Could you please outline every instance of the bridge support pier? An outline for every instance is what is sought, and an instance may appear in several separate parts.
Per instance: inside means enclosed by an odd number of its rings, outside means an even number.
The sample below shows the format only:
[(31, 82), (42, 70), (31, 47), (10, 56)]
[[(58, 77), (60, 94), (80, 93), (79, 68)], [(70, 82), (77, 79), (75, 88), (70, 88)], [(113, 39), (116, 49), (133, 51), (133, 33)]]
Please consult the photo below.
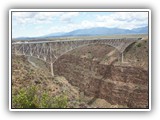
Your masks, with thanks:
[(122, 51), (121, 56), (122, 64), (124, 61), (124, 56)]
[(51, 75), (54, 77), (53, 65), (53, 64), (52, 62), (50, 66), (51, 68)]

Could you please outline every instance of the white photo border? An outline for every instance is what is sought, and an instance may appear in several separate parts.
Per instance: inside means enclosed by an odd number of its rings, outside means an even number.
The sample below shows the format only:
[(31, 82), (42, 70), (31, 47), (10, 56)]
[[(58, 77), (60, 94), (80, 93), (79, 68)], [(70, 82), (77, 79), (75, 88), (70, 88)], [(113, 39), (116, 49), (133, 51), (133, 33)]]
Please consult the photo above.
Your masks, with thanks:
[[(9, 12), (9, 110), (12, 111), (150, 111), (151, 109), (151, 10), (149, 9), (10, 9)], [(148, 12), (148, 29), (149, 49), (149, 67), (148, 65), (149, 71), (149, 86), (148, 84), (149, 89), (148, 94), (149, 94), (148, 99), (149, 104), (148, 108), (141, 108), (143, 109), (138, 108), (134, 109), (136, 108), (88, 108), (84, 109), (78, 108), (73, 108), (67, 109), (69, 108), (60, 109), (62, 108), (56, 109), (51, 109), (49, 108), (45, 109), (41, 108), (37, 109), (18, 109), (14, 108), (13, 110), (11, 103), (12, 98), (11, 94), (12, 90), (12, 74), (11, 70), (12, 60), (11, 50), (12, 46), (11, 47), (12, 41), (12, 12)]]

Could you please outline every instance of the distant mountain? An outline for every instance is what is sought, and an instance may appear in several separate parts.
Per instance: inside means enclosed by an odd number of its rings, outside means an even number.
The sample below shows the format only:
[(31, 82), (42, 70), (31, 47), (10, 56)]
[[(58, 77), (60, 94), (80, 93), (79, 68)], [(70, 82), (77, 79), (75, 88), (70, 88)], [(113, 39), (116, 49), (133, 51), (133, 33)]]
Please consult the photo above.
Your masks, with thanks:
[(147, 34), (148, 32), (148, 26), (144, 27), (142, 27), (129, 30), (129, 29), (112, 28), (102, 27), (95, 27), (87, 29), (79, 29), (69, 32), (65, 33), (65, 32), (52, 33), (50, 34), (38, 37), (24, 37), (16, 38), (17, 40), (38, 39), (46, 38), (61, 37), (77, 36), (102, 36), (113, 35), (128, 34)]
[(37, 37), (19, 37), (17, 38), (12, 38), (12, 40), (31, 40)]
[(90, 36), (105, 35), (111, 35), (126, 34), (141, 34), (148, 33), (148, 27), (146, 26), (147, 27), (136, 28), (131, 30), (127, 29), (111, 28), (102, 27), (98, 27), (86, 29), (81, 29), (75, 30), (61, 35), (64, 36)]
[(94, 27), (96, 28), (85, 29), (81, 29), (69, 32), (70, 33), (63, 34), (66, 36), (91, 36), (104, 35), (108, 35), (119, 34), (123, 34), (128, 33), (128, 30), (124, 29), (112, 28), (98, 27)]
[(66, 33), (64, 32), (60, 32), (56, 33), (51, 33), (40, 37), (49, 37), (56, 36), (60, 36)]
[(137, 33), (142, 33), (140, 34), (144, 33), (148, 33), (148, 26), (144, 27), (132, 29), (132, 32)]

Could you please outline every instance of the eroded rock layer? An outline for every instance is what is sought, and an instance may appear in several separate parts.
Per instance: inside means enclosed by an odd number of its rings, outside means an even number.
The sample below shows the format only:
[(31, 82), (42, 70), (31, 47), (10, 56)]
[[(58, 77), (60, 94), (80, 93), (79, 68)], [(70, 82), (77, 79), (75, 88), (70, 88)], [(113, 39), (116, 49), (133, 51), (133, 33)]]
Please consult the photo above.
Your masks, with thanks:
[(81, 91), (82, 91), (88, 96), (93, 96), (97, 98), (102, 98), (106, 100), (108, 102), (114, 105), (116, 104), (121, 105), (125, 105), (130, 108), (144, 108), (148, 107), (148, 71), (142, 69), (142, 68), (126, 66), (105, 65), (87, 58), (82, 58), (72, 55), (63, 55), (54, 65), (54, 70), (55, 74), (62, 76), (64, 76), (72, 85), (77, 86), (79, 87)]

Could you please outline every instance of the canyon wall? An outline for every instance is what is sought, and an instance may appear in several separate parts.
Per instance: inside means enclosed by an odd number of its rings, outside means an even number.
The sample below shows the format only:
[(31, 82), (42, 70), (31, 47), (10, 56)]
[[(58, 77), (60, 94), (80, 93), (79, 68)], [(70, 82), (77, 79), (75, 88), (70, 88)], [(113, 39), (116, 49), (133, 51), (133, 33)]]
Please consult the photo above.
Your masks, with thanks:
[(114, 105), (118, 104), (119, 105), (124, 105), (130, 108), (148, 108), (148, 71), (144, 70), (140, 68), (125, 66), (104, 65), (97, 61), (93, 61), (92, 59), (82, 58), (72, 55), (66, 54), (68, 55), (63, 55), (59, 60), (54, 63), (54, 73), (57, 75), (63, 76), (73, 85), (79, 87), (82, 92), (84, 92), (85, 95), (89, 96), (93, 96), (96, 98), (102, 98), (106, 100), (108, 102)]

